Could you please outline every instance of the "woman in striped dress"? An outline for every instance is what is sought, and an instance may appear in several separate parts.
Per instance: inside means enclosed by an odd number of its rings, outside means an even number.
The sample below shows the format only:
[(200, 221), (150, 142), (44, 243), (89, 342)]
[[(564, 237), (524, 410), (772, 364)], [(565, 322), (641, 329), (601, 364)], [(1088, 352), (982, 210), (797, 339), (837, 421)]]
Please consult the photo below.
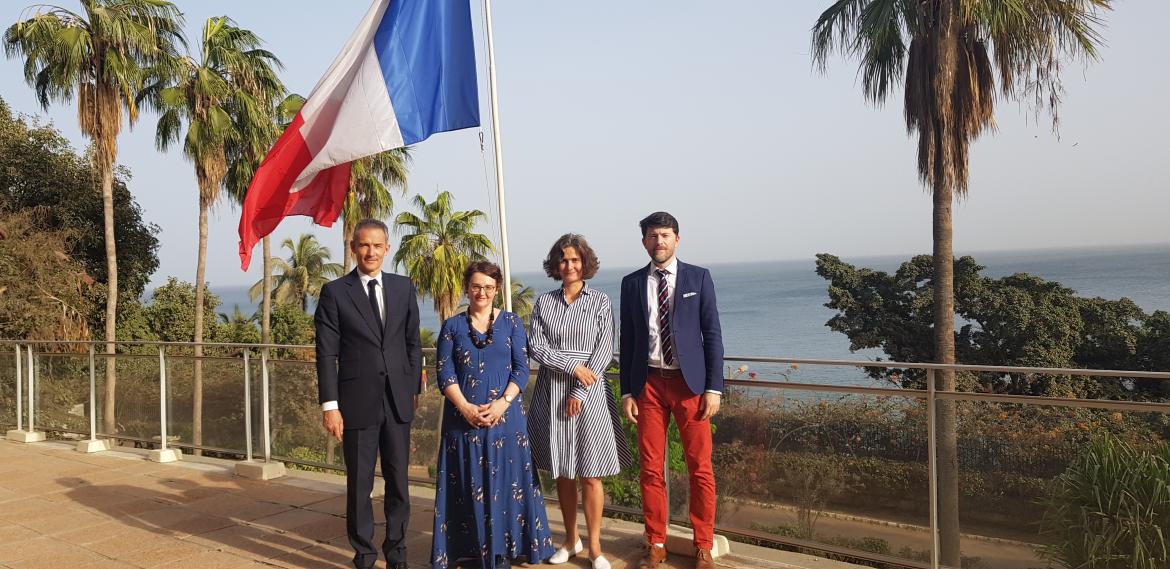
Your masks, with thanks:
[(568, 233), (554, 243), (544, 263), (545, 272), (563, 286), (539, 296), (533, 307), (529, 353), (540, 365), (529, 413), (529, 430), (534, 464), (556, 477), (558, 497), (566, 531), (564, 545), (549, 559), (549, 563), (563, 563), (584, 549), (576, 523), (578, 478), (582, 492), (589, 543), (589, 554), (593, 569), (609, 569), (610, 564), (602, 554), (600, 543), (600, 523), (604, 500), (604, 491), (600, 478), (617, 474), (632, 462), (631, 454), (619, 422), (617, 408), (604, 375), (613, 358), (614, 332), (612, 309), (607, 295), (586, 285), (585, 280), (594, 276), (599, 265), (596, 255), (582, 236)]

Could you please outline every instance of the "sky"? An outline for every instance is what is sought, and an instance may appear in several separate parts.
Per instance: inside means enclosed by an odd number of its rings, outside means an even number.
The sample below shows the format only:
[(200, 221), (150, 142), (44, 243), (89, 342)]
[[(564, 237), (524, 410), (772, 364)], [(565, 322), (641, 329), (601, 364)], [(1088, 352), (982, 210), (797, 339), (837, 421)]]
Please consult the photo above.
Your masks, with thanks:
[[(851, 257), (929, 253), (931, 244), (931, 201), (916, 176), (915, 144), (904, 129), (900, 93), (880, 108), (865, 102), (853, 62), (836, 57), (823, 75), (811, 66), (808, 30), (829, 1), (643, 2), (526, 2), (498, 0), (492, 6), (511, 266), (514, 273), (536, 272), (554, 239), (568, 231), (585, 234), (607, 268), (639, 266), (647, 261), (638, 239), (637, 220), (656, 210), (668, 210), (680, 220), (680, 258), (697, 264), (809, 258), (820, 251)], [(1066, 61), (1059, 137), (1023, 103), (999, 101), (996, 131), (972, 144), (970, 194), (954, 208), (955, 252), (1170, 243), (1170, 138), (1170, 79), (1162, 53), (1148, 48), (1170, 18), (1170, 2), (1117, 1), (1102, 32), (1108, 43), (1097, 62)], [(290, 91), (308, 95), (369, 6), (366, 0), (309, 1), (305, 0), (179, 0), (189, 39), (196, 42), (206, 18), (226, 14), (261, 37), (284, 64), (283, 78)], [(155, 115), (145, 114), (134, 129), (121, 135), (119, 161), (134, 173), (130, 186), (147, 220), (161, 227), (160, 265), (152, 285), (172, 276), (193, 281), (197, 246), (197, 188), (192, 165), (176, 150), (163, 154), (154, 147)], [(490, 214), (482, 231), (495, 238), (498, 232), (480, 0), (472, 0), (479, 52), (483, 128), (438, 134), (416, 146), (407, 197), (397, 197), (398, 209), (409, 208), (409, 195), (452, 191), (457, 209), (480, 209)], [(239, 209), (225, 202), (215, 209), (210, 223), (207, 279), (214, 286), (248, 285), (259, 279), (259, 262), (241, 272), (237, 254)], [(16, 59), (0, 59), (0, 95), (18, 112), (46, 117), (81, 149), (84, 145), (71, 104), (40, 109)], [(316, 227), (306, 218), (289, 218), (274, 232), (275, 242), (311, 231), (340, 259), (340, 229)], [(24, 13), (25, 0), (3, 0), (0, 23), (8, 26)], [(74, 9), (78, 0), (57, 2)]]

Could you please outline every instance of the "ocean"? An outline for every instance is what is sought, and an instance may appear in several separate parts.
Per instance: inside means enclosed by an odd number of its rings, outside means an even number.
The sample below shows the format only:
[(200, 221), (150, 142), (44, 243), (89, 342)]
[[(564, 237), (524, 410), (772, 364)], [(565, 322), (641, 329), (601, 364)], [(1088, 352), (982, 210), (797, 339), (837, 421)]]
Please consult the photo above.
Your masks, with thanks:
[[(875, 350), (851, 353), (846, 335), (833, 332), (824, 324), (836, 313), (823, 305), (828, 301), (826, 281), (815, 274), (815, 259), (708, 265), (715, 281), (726, 353), (730, 356), (763, 356), (850, 360), (871, 360), (883, 354)], [(1074, 289), (1081, 296), (1132, 300), (1148, 313), (1157, 310), (1170, 311), (1170, 244), (1153, 246), (972, 253), (986, 276), (997, 277), (1026, 272)], [(749, 364), (762, 378), (780, 379), (785, 372), (792, 381), (834, 384), (873, 385), (858, 369), (805, 366), (795, 371), (782, 366)], [(634, 268), (602, 269), (588, 284), (609, 294), (617, 308), (621, 278)], [(222, 300), (220, 312), (229, 312), (235, 303), (248, 313), (257, 307), (248, 301), (247, 287), (212, 287)], [(842, 258), (849, 264), (893, 272), (908, 256)], [(540, 293), (558, 285), (542, 273), (517, 273), (515, 277)], [(436, 331), (439, 324), (429, 298), (421, 302), (423, 326)], [(728, 365), (738, 367), (738, 361)]]

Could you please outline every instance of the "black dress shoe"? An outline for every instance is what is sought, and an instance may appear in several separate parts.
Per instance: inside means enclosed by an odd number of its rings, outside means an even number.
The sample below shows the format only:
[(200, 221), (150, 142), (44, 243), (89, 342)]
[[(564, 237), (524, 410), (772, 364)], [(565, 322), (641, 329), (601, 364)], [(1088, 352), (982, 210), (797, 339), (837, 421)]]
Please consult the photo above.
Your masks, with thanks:
[(409, 564), (405, 561), (400, 561), (392, 564), (388, 564), (388, 569), (409, 569)]

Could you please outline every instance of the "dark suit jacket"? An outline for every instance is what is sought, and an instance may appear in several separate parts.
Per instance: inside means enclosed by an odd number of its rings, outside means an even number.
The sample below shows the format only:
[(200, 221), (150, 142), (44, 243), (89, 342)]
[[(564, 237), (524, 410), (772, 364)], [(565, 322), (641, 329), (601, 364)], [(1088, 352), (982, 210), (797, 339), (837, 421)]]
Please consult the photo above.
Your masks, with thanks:
[(386, 316), (383, 331), (377, 330), (375, 315), (370, 305), (367, 292), (356, 270), (323, 286), (315, 313), (316, 351), (319, 402), (337, 400), (346, 428), (362, 428), (379, 424), (383, 417), (382, 394), (388, 392), (398, 423), (411, 422), (414, 414), (413, 398), (421, 389), (421, 344), (419, 334), (419, 312), (415, 287), (407, 277), (382, 272), (383, 305)]
[[(677, 266), (671, 325), (675, 354), (688, 388), (697, 395), (709, 390), (722, 391), (724, 383), (723, 374), (724, 349), (713, 281), (708, 269), (679, 262)], [(645, 383), (649, 356), (649, 312), (647, 288), (649, 265), (623, 277), (621, 286), (620, 309), (620, 378), (622, 395), (639, 396)]]

